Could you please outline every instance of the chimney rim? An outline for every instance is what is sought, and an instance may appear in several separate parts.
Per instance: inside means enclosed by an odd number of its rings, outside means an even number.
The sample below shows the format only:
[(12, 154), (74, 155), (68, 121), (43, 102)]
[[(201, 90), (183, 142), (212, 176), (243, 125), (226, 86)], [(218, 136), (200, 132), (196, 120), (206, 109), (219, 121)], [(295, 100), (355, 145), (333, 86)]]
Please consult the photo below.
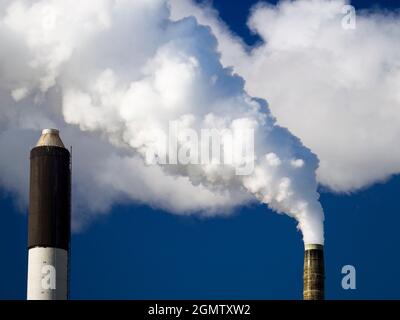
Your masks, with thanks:
[(321, 244), (305, 244), (305, 251), (312, 250), (323, 250), (324, 248), (325, 247)]
[(42, 130), (42, 135), (50, 134), (54, 134), (59, 135), (60, 132), (59, 129), (51, 128), (47, 128)]

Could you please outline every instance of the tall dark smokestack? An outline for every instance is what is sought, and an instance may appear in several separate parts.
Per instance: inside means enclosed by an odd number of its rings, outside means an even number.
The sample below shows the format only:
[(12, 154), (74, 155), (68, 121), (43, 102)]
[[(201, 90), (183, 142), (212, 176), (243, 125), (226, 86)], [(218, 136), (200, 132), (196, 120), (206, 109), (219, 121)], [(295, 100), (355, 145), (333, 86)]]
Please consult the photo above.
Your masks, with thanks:
[(65, 147), (59, 136), (59, 131), (55, 129), (42, 130), (42, 134), (35, 148), (30, 151), (30, 195), (29, 218), (28, 255), (28, 271), (27, 300), (63, 300), (68, 298), (68, 268), (70, 236), (70, 222), (71, 180), (70, 153)]
[(305, 244), (304, 270), (304, 287), (303, 292), (304, 300), (324, 300), (324, 258), (323, 245), (317, 244)]

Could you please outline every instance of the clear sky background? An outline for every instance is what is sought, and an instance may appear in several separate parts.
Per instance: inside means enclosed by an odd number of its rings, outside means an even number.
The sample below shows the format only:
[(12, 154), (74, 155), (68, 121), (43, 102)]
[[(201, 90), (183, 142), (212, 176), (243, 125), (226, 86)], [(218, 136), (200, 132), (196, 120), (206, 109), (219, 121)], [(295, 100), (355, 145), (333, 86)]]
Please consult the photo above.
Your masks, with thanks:
[[(264, 205), (240, 208), (232, 217), (207, 219), (177, 216), (145, 206), (125, 205), (115, 207), (110, 213), (99, 218), (81, 232), (72, 236), (71, 253), (71, 290), (70, 295), (72, 299), (261, 299), (302, 299), (303, 244), (294, 220), (272, 212)], [(320, 190), (322, 203), (326, 216), (325, 252), (326, 266), (326, 298), (331, 299), (400, 299), (400, 260), (398, 247), (400, 243), (400, 205), (398, 198), (400, 187), (400, 177), (394, 177), (389, 181), (351, 195), (337, 195)], [(0, 299), (26, 299), (27, 243), (27, 215), (18, 208), (12, 195), (0, 189)], [(250, 44), (257, 43), (257, 38), (250, 34), (246, 26), (249, 9), (256, 1), (250, 0), (214, 0), (214, 6), (231, 29)], [(348, 264), (354, 265), (357, 271), (357, 289), (345, 291), (341, 287), (341, 267)], [(377, 1), (360, 1), (352, 1), (357, 8), (376, 6), (393, 9), (400, 5), (397, 0)], [(27, 167), (29, 150), (26, 150)]]

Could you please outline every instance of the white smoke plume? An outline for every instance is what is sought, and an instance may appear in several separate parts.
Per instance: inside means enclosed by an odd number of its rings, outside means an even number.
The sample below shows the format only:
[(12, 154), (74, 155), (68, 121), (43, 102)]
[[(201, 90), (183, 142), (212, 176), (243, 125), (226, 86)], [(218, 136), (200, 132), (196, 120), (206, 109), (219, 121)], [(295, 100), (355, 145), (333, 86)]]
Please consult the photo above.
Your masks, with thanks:
[(220, 19), (217, 12), (208, 5), (199, 5), (189, 0), (170, 0), (174, 20), (194, 14), (200, 23), (211, 27), (218, 40), (223, 65), (233, 67), (246, 81), (245, 87), (249, 94), (266, 99), (279, 124), (286, 127), (303, 141), (320, 158), (320, 165), (317, 171), (317, 181), (335, 192), (352, 192), (377, 182), (384, 181), (392, 175), (400, 173), (400, 149), (396, 147), (400, 133), (400, 19), (399, 12), (387, 12), (376, 9), (356, 11), (355, 29), (343, 29), (342, 22), (346, 20), (343, 7), (351, 1), (339, 0), (309, 0), (281, 1), (276, 5), (260, 3), (252, 8), (248, 22), (249, 29), (261, 38), (261, 42), (253, 47), (246, 46), (240, 38), (234, 35)]
[[(257, 199), (279, 213), (285, 213), (295, 218), (302, 232), (305, 243), (323, 243), (323, 213), (318, 198), (315, 172), (318, 167), (318, 158), (286, 129), (277, 125), (265, 101), (253, 98), (245, 92), (243, 79), (221, 64), (216, 41), (209, 28), (199, 25), (194, 17), (171, 20), (167, 2), (163, 0), (83, 0), (78, 4), (67, 0), (9, 1), (1, 0), (0, 5), (0, 40), (2, 47), (0, 54), (0, 135), (1, 150), (11, 150), (9, 155), (2, 155), (0, 165), (3, 186), (22, 194), (20, 182), (16, 183), (8, 169), (15, 154), (27, 149), (34, 141), (23, 138), (42, 127), (61, 127), (64, 141), (74, 145), (74, 167), (77, 210), (91, 212), (106, 212), (113, 203), (133, 200), (181, 214), (199, 212), (204, 215), (226, 214), (234, 206), (246, 204)], [(255, 169), (250, 175), (237, 176), (232, 165), (202, 164), (155, 166), (145, 165), (143, 160), (150, 150), (159, 149), (160, 137), (168, 135), (169, 121), (175, 121), (181, 127), (198, 131), (204, 128), (233, 133), (250, 128), (255, 131)], [(24, 147), (13, 153), (10, 144), (26, 140)], [(90, 220), (90, 213), (74, 219), (81, 221)]]

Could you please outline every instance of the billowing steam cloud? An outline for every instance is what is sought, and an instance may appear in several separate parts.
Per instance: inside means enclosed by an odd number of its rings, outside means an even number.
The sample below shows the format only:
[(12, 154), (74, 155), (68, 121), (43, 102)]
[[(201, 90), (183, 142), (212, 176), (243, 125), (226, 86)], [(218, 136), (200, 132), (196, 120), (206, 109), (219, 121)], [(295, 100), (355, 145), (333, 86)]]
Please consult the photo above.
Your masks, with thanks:
[[(172, 22), (166, 1), (158, 0), (88, 0), (75, 4), (69, 0), (2, 1), (0, 8), (0, 40), (2, 47), (0, 54), (0, 124), (3, 131), (0, 144), (6, 145), (20, 135), (28, 135), (27, 131), (14, 132), (16, 127), (28, 130), (54, 125), (62, 128), (64, 140), (73, 143), (79, 158), (74, 164), (79, 206), (88, 206), (91, 211), (105, 211), (113, 202), (134, 200), (180, 213), (199, 211), (211, 215), (257, 199), (276, 211), (296, 218), (306, 243), (323, 243), (323, 213), (318, 197), (315, 173), (318, 166), (318, 158), (286, 129), (278, 126), (264, 101), (250, 97), (244, 90), (244, 80), (221, 65), (216, 41), (209, 28), (200, 26), (192, 16)], [(237, 175), (233, 165), (216, 163), (146, 166), (142, 160), (154, 149), (159, 157), (164, 157), (161, 137), (168, 136), (171, 120), (179, 127), (197, 132), (205, 128), (232, 134), (252, 129), (255, 134), (255, 158), (242, 159), (245, 164), (255, 159), (254, 170), (246, 175)], [(3, 184), (18, 191), (21, 186), (13, 185), (6, 168), (10, 163), (2, 159)], [(179, 145), (185, 145), (185, 141), (180, 138)], [(233, 147), (239, 142), (235, 138)]]
[(249, 28), (262, 39), (254, 48), (248, 48), (239, 38), (233, 35), (211, 7), (199, 6), (188, 0), (171, 0), (173, 19), (195, 15), (200, 23), (211, 26), (218, 39), (223, 65), (232, 67), (246, 79), (246, 89), (250, 94), (267, 99), (279, 124), (286, 127), (303, 141), (321, 159), (317, 175), (318, 182), (335, 191), (350, 192), (386, 179), (391, 175), (400, 173), (400, 150), (397, 146), (400, 134), (400, 18), (399, 13), (356, 10), (356, 29), (342, 28), (342, 22), (347, 23), (343, 7), (351, 1), (339, 0), (308, 0), (282, 1), (277, 5), (262, 3), (252, 9), (248, 22)]

